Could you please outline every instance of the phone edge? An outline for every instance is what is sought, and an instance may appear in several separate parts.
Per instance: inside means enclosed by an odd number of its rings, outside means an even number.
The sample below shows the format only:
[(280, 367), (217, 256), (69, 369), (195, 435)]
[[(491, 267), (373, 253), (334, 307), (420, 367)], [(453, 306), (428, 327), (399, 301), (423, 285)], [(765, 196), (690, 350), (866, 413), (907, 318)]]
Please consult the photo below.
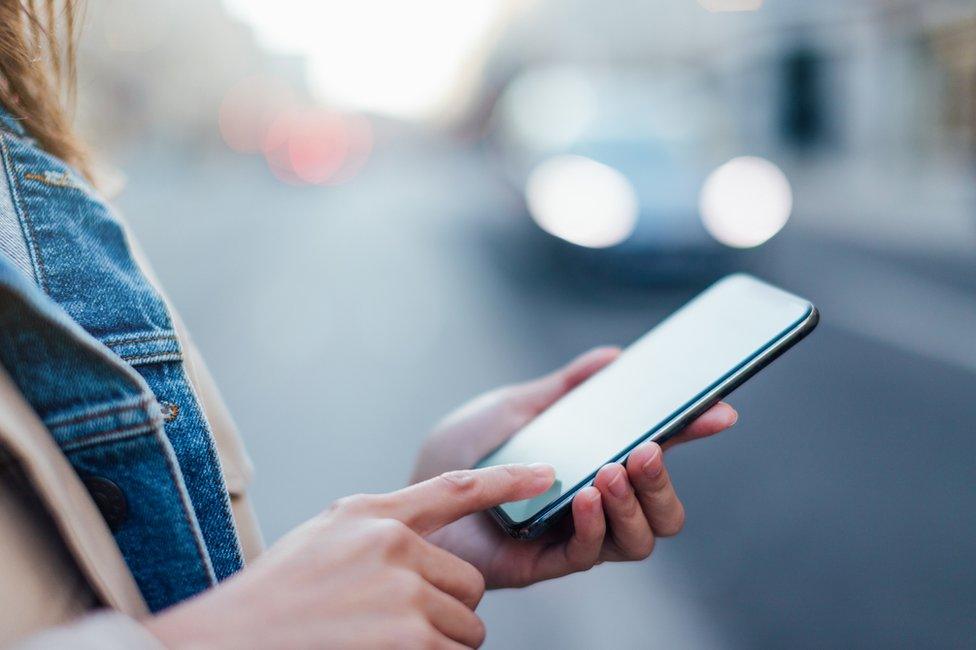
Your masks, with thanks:
[[(796, 325), (783, 332), (781, 336), (756, 356), (708, 391), (679, 414), (668, 424), (656, 432), (650, 431), (608, 462), (624, 463), (633, 449), (650, 439), (662, 444), (706, 411), (727, 396), (802, 340), (816, 328), (820, 319), (820, 313), (816, 306), (808, 302), (809, 312)], [(536, 518), (513, 525), (498, 507), (491, 508), (488, 513), (512, 538), (523, 540), (536, 539), (569, 510), (573, 498), (577, 492), (593, 482), (596, 475), (595, 471), (573, 490), (567, 493)]]

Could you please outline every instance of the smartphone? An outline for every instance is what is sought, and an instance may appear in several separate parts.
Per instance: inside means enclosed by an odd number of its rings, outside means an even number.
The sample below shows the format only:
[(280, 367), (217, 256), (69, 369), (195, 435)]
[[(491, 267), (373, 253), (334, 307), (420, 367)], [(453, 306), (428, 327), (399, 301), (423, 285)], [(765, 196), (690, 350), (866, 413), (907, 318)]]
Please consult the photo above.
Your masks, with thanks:
[(489, 512), (512, 538), (535, 539), (569, 510), (575, 493), (593, 482), (599, 468), (610, 462), (625, 462), (631, 450), (649, 439), (663, 443), (812, 331), (819, 321), (819, 313), (812, 303), (746, 274), (736, 274), (722, 278), (624, 350), (618, 358), (547, 409), (479, 463), (477, 467), (516, 463), (544, 462), (555, 467), (556, 481), (546, 493), (531, 499), (500, 505)]

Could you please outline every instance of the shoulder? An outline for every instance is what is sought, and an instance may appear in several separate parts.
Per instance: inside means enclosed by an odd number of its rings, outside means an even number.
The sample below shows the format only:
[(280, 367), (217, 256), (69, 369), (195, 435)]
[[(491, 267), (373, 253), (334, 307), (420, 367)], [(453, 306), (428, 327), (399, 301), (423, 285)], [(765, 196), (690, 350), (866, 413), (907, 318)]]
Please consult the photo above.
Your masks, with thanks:
[(46, 224), (63, 223), (71, 217), (88, 211), (105, 209), (104, 203), (93, 188), (68, 164), (40, 148), (35, 141), (24, 133), (9, 126), (10, 117), (0, 114), (0, 181), (0, 253), (43, 288), (44, 282), (43, 233), (37, 233)]
[(0, 200), (6, 244), (2, 252), (33, 280), (40, 289), (69, 313), (79, 324), (103, 341), (131, 330), (141, 335), (169, 325), (161, 303), (133, 261), (126, 230), (110, 205), (78, 171), (64, 161), (43, 150), (31, 138), (0, 130)]

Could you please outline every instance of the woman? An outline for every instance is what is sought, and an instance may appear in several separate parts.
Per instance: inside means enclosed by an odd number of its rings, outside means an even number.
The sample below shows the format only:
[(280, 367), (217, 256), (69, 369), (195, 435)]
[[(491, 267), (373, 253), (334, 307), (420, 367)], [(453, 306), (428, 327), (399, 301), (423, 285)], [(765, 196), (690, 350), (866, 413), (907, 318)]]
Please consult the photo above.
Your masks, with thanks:
[[(521, 586), (587, 569), (600, 562), (644, 559), (657, 538), (677, 533), (684, 517), (656, 444), (635, 449), (625, 466), (609, 465), (575, 498), (567, 527), (531, 544), (507, 539), (481, 511), (494, 505), (540, 494), (554, 481), (547, 465), (465, 470), (536, 415), (616, 357), (616, 348), (595, 349), (545, 378), (487, 393), (447, 418), (424, 442), (411, 486), (391, 494), (347, 497), (287, 535), (265, 553), (245, 494), (251, 468), (229, 416), (195, 348), (119, 221), (94, 189), (84, 148), (73, 136), (60, 101), (62, 82), (73, 78), (73, 3), (0, 1), (0, 386), (0, 643), (18, 641), (29, 647), (182, 647), (186, 646), (477, 647), (486, 631), (474, 611), (485, 588)], [(735, 423), (736, 413), (720, 404), (691, 425), (675, 442), (713, 434)]]

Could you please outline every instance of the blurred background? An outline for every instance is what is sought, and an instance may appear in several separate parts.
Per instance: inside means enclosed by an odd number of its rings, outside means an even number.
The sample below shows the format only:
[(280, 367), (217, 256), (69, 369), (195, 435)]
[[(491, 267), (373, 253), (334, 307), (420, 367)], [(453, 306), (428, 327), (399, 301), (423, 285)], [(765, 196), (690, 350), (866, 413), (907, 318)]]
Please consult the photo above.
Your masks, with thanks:
[(724, 436), (670, 453), (670, 467), (689, 514), (686, 530), (641, 565), (612, 566), (520, 591), (491, 592), (482, 606), (490, 648), (970, 647), (976, 635), (976, 423), (976, 7), (971, 0), (413, 0), (163, 0), (89, 0), (81, 56), (80, 121), (115, 176), (116, 199), (212, 366), (259, 468), (252, 492), (269, 542), (345, 493), (395, 490), (406, 480), (421, 439), (443, 414), (481, 391), (546, 372), (593, 345), (631, 341), (713, 280), (735, 270), (749, 271), (812, 299), (824, 314), (816, 334), (733, 395), (741, 422)]

